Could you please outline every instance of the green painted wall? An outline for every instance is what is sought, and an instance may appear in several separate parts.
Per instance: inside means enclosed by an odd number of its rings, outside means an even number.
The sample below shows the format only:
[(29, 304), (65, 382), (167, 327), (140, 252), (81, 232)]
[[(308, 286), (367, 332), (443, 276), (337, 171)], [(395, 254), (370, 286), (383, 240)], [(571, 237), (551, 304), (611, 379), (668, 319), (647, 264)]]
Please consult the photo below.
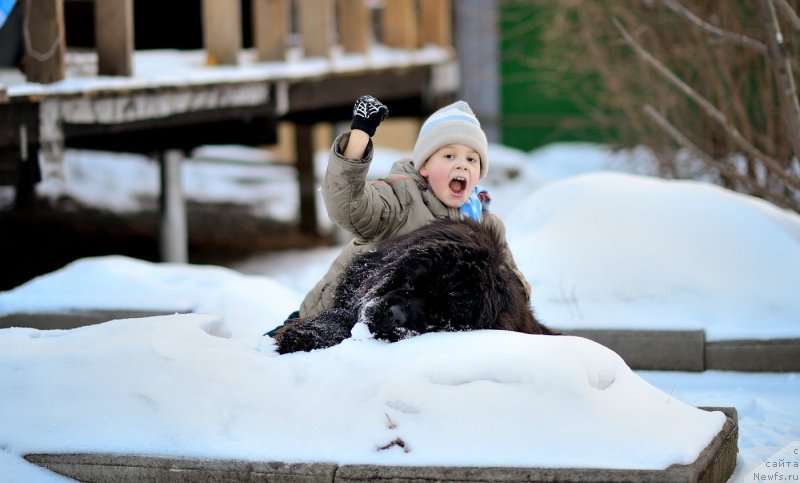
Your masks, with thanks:
[[(550, 2), (500, 1), (499, 31), (500, 51), (500, 80), (501, 104), (500, 129), (503, 144), (525, 150), (529, 150), (552, 142), (578, 140), (600, 142), (608, 141), (609, 135), (597, 127), (586, 113), (592, 109), (591, 93), (587, 98), (585, 92), (601, 88), (597, 80), (585, 75), (579, 76), (555, 67), (558, 62), (557, 49), (545, 48), (543, 33), (552, 17)], [(576, 99), (575, 93), (579, 90), (583, 93), (583, 100)]]

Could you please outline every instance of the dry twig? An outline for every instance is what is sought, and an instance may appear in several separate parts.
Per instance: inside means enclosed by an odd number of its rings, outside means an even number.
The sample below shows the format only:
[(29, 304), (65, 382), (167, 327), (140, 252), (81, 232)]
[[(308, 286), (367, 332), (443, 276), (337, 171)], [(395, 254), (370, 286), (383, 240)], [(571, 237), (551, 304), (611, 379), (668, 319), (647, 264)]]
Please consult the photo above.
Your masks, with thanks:
[(763, 43), (757, 40), (742, 34), (727, 31), (705, 21), (700, 18), (676, 0), (661, 0), (669, 9), (685, 18), (690, 22), (701, 29), (721, 39), (735, 43), (754, 50), (763, 55), (767, 55), (767, 46)]
[(682, 80), (639, 44), (617, 19), (613, 18), (613, 23), (626, 42), (639, 56), (662, 76), (696, 102), (706, 114), (719, 123), (731, 137), (736, 144), (747, 154), (759, 160), (769, 169), (772, 174), (781, 180), (789, 187), (800, 190), (800, 181), (785, 172), (779, 162), (761, 151), (748, 141), (723, 113), (710, 102)]
[(409, 446), (399, 437), (394, 440), (383, 446), (378, 447), (378, 450), (381, 451), (389, 449), (394, 446), (398, 446), (398, 447), (402, 448), (405, 453), (408, 453), (410, 450)]
[(393, 421), (388, 414), (389, 413), (385, 413), (385, 416), (387, 420), (387, 424), (389, 429), (395, 429), (398, 427), (397, 426)]
[(784, 111), (787, 123), (786, 127), (789, 139), (792, 145), (795, 156), (800, 160), (800, 104), (789, 58), (785, 52), (785, 45), (779, 22), (776, 17), (774, 7), (771, 0), (759, 0), (763, 20), (771, 58), (779, 102)]
[(648, 117), (667, 133), (674, 141), (692, 153), (703, 161), (706, 165), (714, 167), (721, 173), (729, 178), (734, 179), (746, 186), (751, 194), (772, 200), (781, 205), (795, 210), (800, 212), (800, 206), (796, 201), (786, 197), (782, 197), (766, 189), (755, 180), (738, 171), (724, 162), (713, 157), (696, 145), (651, 105), (646, 104), (643, 109), (644, 114)]
[(780, 8), (783, 13), (789, 20), (794, 29), (800, 31), (800, 18), (797, 14), (792, 8), (786, 0), (774, 0), (776, 5)]

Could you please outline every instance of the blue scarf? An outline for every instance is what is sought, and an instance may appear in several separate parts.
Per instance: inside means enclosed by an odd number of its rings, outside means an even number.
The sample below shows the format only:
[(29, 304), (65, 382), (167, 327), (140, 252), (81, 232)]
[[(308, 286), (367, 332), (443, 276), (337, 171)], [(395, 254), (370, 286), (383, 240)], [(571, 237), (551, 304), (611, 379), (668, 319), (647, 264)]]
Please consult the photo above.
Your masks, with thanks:
[(473, 191), (470, 195), (465, 203), (460, 207), (460, 211), (463, 217), (471, 219), (477, 222), (481, 221), (483, 214), (489, 213), (489, 207), (491, 199), (487, 189), (476, 185)]
[(16, 0), (0, 0), (0, 28), (3, 26), (8, 16), (10, 15), (11, 11), (14, 7)]

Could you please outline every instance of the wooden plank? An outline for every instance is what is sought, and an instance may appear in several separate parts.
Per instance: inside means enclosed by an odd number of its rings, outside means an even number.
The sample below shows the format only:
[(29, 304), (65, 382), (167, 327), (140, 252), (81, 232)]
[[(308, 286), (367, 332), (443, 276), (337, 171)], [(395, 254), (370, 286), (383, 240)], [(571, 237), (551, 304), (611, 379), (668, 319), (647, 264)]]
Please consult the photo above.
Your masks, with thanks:
[(25, 48), (25, 55), (26, 77), (27, 81), (46, 84), (64, 79), (64, 57), (66, 46), (65, 38), (63, 0), (38, 0), (32, 8), (30, 2), (24, 2), (25, 7), (23, 29)]
[(370, 42), (371, 24), (370, 12), (364, 0), (338, 0), (338, 10), (337, 14), (339, 39), (344, 51), (351, 53), (360, 53), (364, 54), (368, 52)]
[(299, 0), (299, 23), (305, 57), (329, 57), (334, 43), (334, 16), (333, 0)]
[(418, 3), (421, 9), (420, 16), (420, 45), (423, 46), (429, 43), (443, 47), (452, 46), (452, 38), (451, 0), (425, 0)]
[(288, 0), (253, 0), (252, 7), (253, 30), (254, 42), (259, 61), (282, 61), (286, 59), (287, 39), (289, 28), (289, 7)]
[[(411, 67), (399, 70), (390, 70), (373, 72), (366, 74), (346, 74), (317, 79), (291, 85), (289, 92), (289, 117), (299, 112), (338, 108), (343, 119), (349, 119), (352, 114), (352, 102), (360, 95), (367, 92), (386, 102), (428, 96), (431, 76), (430, 67)], [(389, 106), (393, 113), (403, 106)]]
[(314, 172), (313, 125), (310, 123), (297, 123), (295, 127), (295, 150), (297, 158), (296, 163), (297, 168), (300, 194), (300, 229), (303, 234), (312, 235), (317, 235), (316, 202), (316, 182)]
[(236, 107), (196, 113), (177, 114), (159, 119), (149, 119), (121, 124), (64, 124), (65, 146), (77, 148), (147, 153), (173, 148), (179, 148), (188, 151), (202, 144), (230, 144), (263, 145), (272, 144), (277, 141), (276, 120), (269, 108), (250, 108)]
[(94, 0), (96, 49), (98, 53), (98, 74), (112, 76), (132, 76), (132, 56), (134, 43), (133, 18), (133, 0)]
[(241, 7), (239, 1), (225, 0), (202, 0), (203, 36), (204, 45), (207, 52), (207, 65), (238, 65), (238, 56), (242, 46), (242, 38)]
[(417, 14), (415, 0), (385, 0), (384, 10), (382, 18), (383, 24), (383, 41), (387, 46), (396, 48), (412, 50), (418, 48)]

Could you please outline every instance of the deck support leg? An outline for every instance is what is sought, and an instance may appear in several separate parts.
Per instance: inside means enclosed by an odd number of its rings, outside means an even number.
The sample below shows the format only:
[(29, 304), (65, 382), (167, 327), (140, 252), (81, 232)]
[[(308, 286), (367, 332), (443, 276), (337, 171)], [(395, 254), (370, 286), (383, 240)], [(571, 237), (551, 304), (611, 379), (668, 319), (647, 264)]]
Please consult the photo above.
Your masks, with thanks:
[(187, 225), (185, 204), (182, 191), (181, 170), (181, 164), (185, 154), (180, 150), (167, 150), (159, 153), (160, 171), (160, 249), (162, 262), (177, 263), (188, 263), (188, 246)]
[(303, 234), (318, 236), (316, 197), (316, 183), (314, 169), (313, 124), (309, 123), (295, 123), (295, 139), (296, 165), (298, 173), (298, 180), (300, 195), (300, 229)]
[(19, 159), (17, 164), (18, 176), (16, 181), (15, 200), (14, 205), (15, 209), (20, 210), (32, 208), (36, 200), (35, 186), (41, 179), (41, 174), (38, 162), (38, 147), (30, 142), (27, 124), (21, 124), (18, 126), (19, 140)]

